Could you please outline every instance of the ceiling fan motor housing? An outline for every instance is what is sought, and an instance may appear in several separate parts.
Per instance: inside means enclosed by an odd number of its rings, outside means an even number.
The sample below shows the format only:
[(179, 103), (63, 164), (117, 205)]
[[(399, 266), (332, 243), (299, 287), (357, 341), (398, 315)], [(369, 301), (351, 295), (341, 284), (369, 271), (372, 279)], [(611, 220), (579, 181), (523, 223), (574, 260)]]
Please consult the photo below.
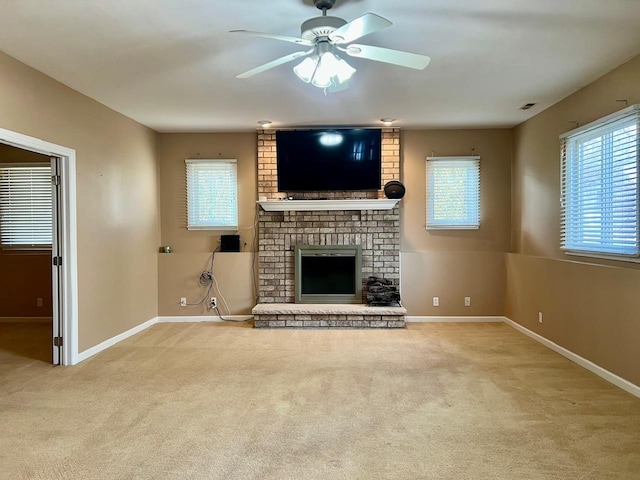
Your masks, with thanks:
[(337, 0), (314, 0), (314, 3), (317, 8), (322, 10), (325, 9), (331, 9), (334, 5), (336, 1)]
[(306, 40), (313, 42), (317, 39), (329, 36), (333, 32), (347, 23), (344, 19), (337, 17), (329, 16), (313, 17), (301, 24), (301, 37)]

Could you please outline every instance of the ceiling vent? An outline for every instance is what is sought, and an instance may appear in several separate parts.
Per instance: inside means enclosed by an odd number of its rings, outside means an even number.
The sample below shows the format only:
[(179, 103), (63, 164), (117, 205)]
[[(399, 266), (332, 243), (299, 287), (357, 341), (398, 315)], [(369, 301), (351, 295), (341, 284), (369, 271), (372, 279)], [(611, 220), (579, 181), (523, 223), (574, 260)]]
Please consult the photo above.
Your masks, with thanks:
[(535, 103), (527, 103), (525, 104), (518, 109), (522, 110), (527, 110), (531, 108), (537, 104)]

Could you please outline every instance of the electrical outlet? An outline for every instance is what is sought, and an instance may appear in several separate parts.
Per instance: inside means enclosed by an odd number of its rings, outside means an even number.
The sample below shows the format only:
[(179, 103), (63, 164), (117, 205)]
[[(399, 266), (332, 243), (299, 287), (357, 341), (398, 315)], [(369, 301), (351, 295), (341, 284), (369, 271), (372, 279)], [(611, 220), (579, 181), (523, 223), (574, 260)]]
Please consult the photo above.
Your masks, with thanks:
[(180, 306), (182, 307), (186, 307), (187, 305), (187, 301), (186, 297), (181, 297), (180, 302)]
[(471, 297), (464, 297), (464, 306), (466, 307), (470, 307), (471, 305)]
[(538, 321), (539, 323), (543, 323), (543, 314), (542, 312), (538, 312)]
[(215, 297), (211, 297), (211, 306), (212, 308), (216, 308), (217, 306), (217, 298)]
[(37, 298), (37, 307), (42, 307), (43, 305), (43, 298)]
[(437, 297), (433, 297), (433, 305), (434, 307), (438, 307), (439, 305), (439, 297), (435, 296)]

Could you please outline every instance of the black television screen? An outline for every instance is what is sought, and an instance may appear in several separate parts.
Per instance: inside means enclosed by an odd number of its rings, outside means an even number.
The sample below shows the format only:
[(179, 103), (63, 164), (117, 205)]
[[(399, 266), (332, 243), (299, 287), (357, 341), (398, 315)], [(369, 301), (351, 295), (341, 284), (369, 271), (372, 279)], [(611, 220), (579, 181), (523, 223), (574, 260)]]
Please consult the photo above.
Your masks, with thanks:
[(313, 130), (285, 130), (276, 132), (278, 190), (282, 192), (379, 190), (381, 187), (381, 131), (377, 129), (315, 129)]

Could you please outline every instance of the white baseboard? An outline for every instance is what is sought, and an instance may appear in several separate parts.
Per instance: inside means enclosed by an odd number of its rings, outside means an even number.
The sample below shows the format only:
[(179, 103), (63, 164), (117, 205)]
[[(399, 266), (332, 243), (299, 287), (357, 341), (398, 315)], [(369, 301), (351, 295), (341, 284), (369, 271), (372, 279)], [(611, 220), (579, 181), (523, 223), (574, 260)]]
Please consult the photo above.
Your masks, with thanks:
[[(212, 316), (166, 316), (158, 317), (158, 323), (180, 323), (203, 322), (225, 322), (220, 316), (214, 315)], [(238, 321), (249, 320), (254, 317), (251, 315), (224, 315), (224, 317), (234, 321)]]
[(640, 398), (640, 386), (634, 384), (628, 381), (571, 351), (540, 335), (528, 329), (506, 317), (498, 316), (475, 317), (471, 316), (406, 316), (404, 321), (409, 322), (436, 323), (440, 322), (449, 323), (462, 323), (467, 322), (471, 323), (488, 322), (502, 322), (508, 325), (582, 367), (588, 370), (614, 385), (639, 398)]
[(626, 380), (571, 351), (526, 328), (510, 319), (505, 317), (504, 322), (518, 331), (535, 340), (559, 354), (597, 375), (605, 380), (635, 396), (640, 398), (640, 387)]
[(79, 353), (77, 358), (77, 362), (80, 362), (126, 339), (144, 330), (157, 323), (158, 323), (158, 317), (155, 317), (143, 323), (124, 332), (104, 341), (97, 345)]
[[(168, 316), (166, 317), (156, 317), (113, 337), (105, 341), (78, 354), (77, 360), (74, 364), (82, 361), (138, 333), (158, 323), (175, 323), (198, 322), (224, 322), (224, 320), (218, 316)], [(238, 321), (247, 320), (251, 319), (253, 315), (225, 315), (225, 318)]]
[(504, 322), (505, 317), (499, 316), (405, 316), (405, 322), (430, 323), (480, 323), (495, 322), (500, 323)]
[(53, 317), (0, 317), (0, 323), (50, 323), (53, 321)]

